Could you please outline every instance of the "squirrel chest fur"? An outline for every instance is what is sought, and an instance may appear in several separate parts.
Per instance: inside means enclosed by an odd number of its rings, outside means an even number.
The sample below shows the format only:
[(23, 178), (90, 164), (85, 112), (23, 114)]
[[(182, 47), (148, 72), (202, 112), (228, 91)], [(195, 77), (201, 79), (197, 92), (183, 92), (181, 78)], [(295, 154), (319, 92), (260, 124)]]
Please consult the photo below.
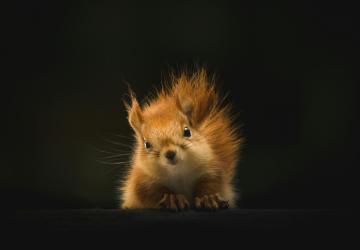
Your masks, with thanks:
[(238, 129), (232, 122), (229, 105), (224, 105), (218, 93), (213, 79), (209, 77), (205, 70), (202, 69), (192, 74), (183, 73), (177, 76), (172, 76), (169, 84), (165, 86), (151, 99), (141, 106), (131, 91), (131, 102), (126, 104), (129, 122), (134, 131), (136, 142), (133, 151), (130, 169), (121, 186), (121, 208), (165, 208), (173, 210), (182, 210), (190, 208), (211, 210), (222, 209), (235, 206), (237, 196), (232, 182), (234, 177), (237, 160), (242, 139), (239, 134)]

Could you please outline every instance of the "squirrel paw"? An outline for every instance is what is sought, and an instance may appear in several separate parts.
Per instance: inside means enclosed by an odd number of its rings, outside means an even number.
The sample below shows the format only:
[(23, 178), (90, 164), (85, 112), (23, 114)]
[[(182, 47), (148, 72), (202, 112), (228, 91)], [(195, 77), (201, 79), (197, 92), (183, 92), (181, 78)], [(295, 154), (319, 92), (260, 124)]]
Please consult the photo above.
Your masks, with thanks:
[(158, 204), (158, 207), (168, 209), (174, 211), (176, 211), (187, 210), (190, 206), (189, 202), (187, 200), (184, 195), (180, 194), (175, 194), (165, 193), (162, 198)]
[(229, 202), (221, 199), (220, 195), (217, 192), (216, 194), (204, 195), (200, 197), (198, 196), (195, 197), (194, 202), (195, 208), (199, 210), (207, 210), (214, 211), (220, 209), (225, 209), (229, 208)]

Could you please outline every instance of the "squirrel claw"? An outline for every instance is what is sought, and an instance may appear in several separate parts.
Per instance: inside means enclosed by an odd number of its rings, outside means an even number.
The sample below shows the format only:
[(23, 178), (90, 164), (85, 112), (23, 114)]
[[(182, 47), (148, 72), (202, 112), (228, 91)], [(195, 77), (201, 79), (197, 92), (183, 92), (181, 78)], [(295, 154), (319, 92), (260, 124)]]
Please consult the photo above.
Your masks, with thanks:
[(171, 194), (165, 193), (162, 198), (158, 204), (158, 207), (166, 209), (173, 211), (178, 211), (187, 210), (189, 207), (190, 206), (188, 201), (187, 200), (184, 195), (180, 194)]
[(204, 195), (200, 197), (198, 196), (196, 196), (194, 201), (195, 209), (200, 210), (215, 211), (219, 209), (225, 209), (229, 208), (229, 202), (222, 199), (221, 199), (219, 194), (217, 192), (216, 194)]

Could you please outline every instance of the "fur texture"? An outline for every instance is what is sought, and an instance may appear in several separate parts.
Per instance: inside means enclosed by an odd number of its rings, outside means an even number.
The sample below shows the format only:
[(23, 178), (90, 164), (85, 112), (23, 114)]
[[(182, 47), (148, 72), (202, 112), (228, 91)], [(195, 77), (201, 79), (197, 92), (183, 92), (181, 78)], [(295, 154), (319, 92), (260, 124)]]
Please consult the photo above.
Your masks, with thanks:
[[(125, 104), (127, 109), (129, 122), (135, 133), (136, 140), (129, 172), (121, 186), (121, 208), (167, 208), (175, 210), (180, 210), (192, 207), (200, 209), (217, 209), (235, 206), (237, 196), (232, 183), (234, 175), (240, 147), (243, 140), (239, 133), (238, 127), (233, 124), (230, 113), (230, 105), (224, 105), (224, 99), (220, 98), (213, 78), (209, 76), (203, 68), (192, 74), (184, 72), (178, 75), (170, 75), (170, 81), (141, 107), (134, 94), (131, 90), (131, 102)], [(173, 159), (166, 158), (169, 151), (176, 155)], [(186, 134), (185, 130), (190, 130), (190, 135)]]

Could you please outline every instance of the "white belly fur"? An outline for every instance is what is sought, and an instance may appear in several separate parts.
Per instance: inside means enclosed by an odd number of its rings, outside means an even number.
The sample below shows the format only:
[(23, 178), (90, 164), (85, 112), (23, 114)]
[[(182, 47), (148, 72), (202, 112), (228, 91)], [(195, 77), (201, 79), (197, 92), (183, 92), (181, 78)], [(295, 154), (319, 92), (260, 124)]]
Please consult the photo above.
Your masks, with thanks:
[(192, 201), (193, 197), (194, 185), (195, 187), (196, 182), (200, 176), (200, 174), (195, 172), (194, 169), (183, 165), (178, 165), (180, 166), (174, 166), (174, 169), (170, 169), (165, 179), (164, 179), (162, 184), (167, 187), (172, 191), (177, 194), (182, 194), (189, 200), (187, 201)]

